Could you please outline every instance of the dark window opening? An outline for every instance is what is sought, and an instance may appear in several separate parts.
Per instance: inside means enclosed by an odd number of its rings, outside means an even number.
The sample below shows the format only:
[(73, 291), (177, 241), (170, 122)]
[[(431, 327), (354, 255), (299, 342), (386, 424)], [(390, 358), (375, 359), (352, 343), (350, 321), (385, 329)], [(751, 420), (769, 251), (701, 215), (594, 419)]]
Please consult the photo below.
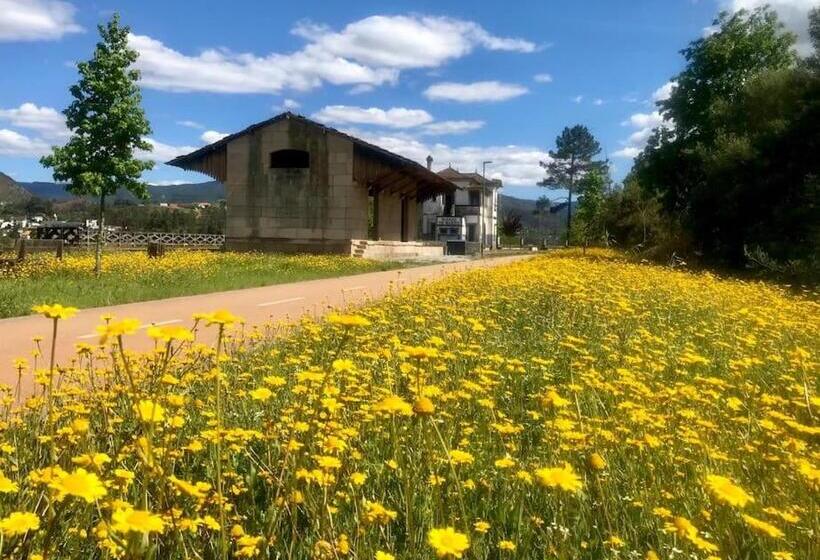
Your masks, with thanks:
[(473, 190), (469, 191), (469, 205), (472, 206), (479, 206), (480, 204), (480, 192), (476, 190)]
[(476, 232), (477, 234), (477, 224), (468, 224), (467, 227), (467, 235), (468, 241), (473, 242), (477, 241), (476, 236), (477, 238)]
[(454, 198), (454, 194), (449, 194), (445, 194), (444, 201), (444, 216), (453, 216)]
[(287, 169), (305, 169), (310, 167), (310, 159), (309, 152), (301, 150), (288, 149), (284, 149), (270, 153), (270, 168)]

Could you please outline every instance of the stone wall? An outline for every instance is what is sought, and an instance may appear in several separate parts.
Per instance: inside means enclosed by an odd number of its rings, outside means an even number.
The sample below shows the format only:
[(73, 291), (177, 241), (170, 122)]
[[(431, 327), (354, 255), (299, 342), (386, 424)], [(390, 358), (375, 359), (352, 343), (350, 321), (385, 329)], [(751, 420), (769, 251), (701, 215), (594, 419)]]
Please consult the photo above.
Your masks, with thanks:
[(383, 260), (396, 260), (418, 258), (441, 258), (444, 254), (444, 245), (440, 243), (427, 243), (415, 241), (406, 242), (362, 240), (353, 240), (351, 248), (354, 249), (352, 254), (370, 259)]
[[(226, 192), (227, 212), (226, 245), (229, 249), (299, 252), (350, 252), (350, 240), (366, 238), (368, 234), (368, 194), (366, 186), (357, 184), (353, 177), (354, 157), (353, 141), (294, 119), (284, 119), (239, 136), (227, 144), (227, 169)], [(401, 200), (399, 196), (380, 193), (378, 204), (378, 238), (386, 240), (401, 241)], [(280, 150), (302, 150), (309, 153), (309, 168), (271, 168), (271, 154)], [(415, 200), (408, 200), (406, 207), (406, 240), (417, 239), (417, 214)]]
[[(353, 181), (353, 145), (348, 139), (287, 119), (253, 131), (230, 142), (227, 147), (227, 242), (229, 246), (245, 248), (275, 248), (282, 243), (301, 246), (314, 245), (342, 248), (350, 239), (365, 237), (367, 230), (367, 190)], [(306, 150), (310, 155), (310, 166), (306, 169), (274, 169), (270, 167), (270, 153), (283, 149)]]

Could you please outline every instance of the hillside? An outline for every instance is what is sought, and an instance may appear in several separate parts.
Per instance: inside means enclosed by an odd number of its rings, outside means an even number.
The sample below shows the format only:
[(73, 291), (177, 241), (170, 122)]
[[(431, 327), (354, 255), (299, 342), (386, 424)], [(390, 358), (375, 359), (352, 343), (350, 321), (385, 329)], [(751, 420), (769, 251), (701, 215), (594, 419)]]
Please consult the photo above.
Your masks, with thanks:
[[(224, 186), (216, 181), (164, 186), (149, 186), (151, 202), (183, 203), (204, 202), (214, 202), (224, 198)], [(32, 195), (42, 198), (57, 201), (65, 201), (76, 197), (66, 191), (63, 184), (51, 182), (23, 182), (16, 185)], [(536, 207), (534, 200), (523, 199), (500, 194), (500, 205), (502, 213), (511, 212), (520, 214), (524, 223), (535, 222), (533, 214)], [(115, 198), (121, 199), (136, 200), (129, 192), (119, 192)], [(0, 195), (0, 200), (5, 200), (4, 196)], [(0, 193), (4, 192), (0, 185)], [(0, 174), (3, 178), (7, 176)]]
[[(552, 205), (549, 212), (543, 216), (539, 216), (535, 213), (536, 209), (536, 200), (522, 199), (501, 194), (499, 202), (501, 216), (508, 214), (518, 214), (521, 218), (521, 223), (525, 229), (529, 228), (541, 230), (545, 229), (559, 231), (565, 230), (566, 224), (566, 211), (567, 203), (564, 202)], [(578, 199), (572, 201), (572, 208), (573, 216), (578, 210)]]
[(23, 202), (31, 198), (31, 194), (17, 183), (14, 179), (0, 171), (0, 204), (11, 203), (18, 203)]
[(509, 214), (517, 214), (521, 216), (522, 224), (526, 227), (530, 226), (530, 222), (534, 222), (534, 212), (536, 208), (536, 200), (523, 199), (501, 194), (499, 196), (499, 207), (501, 216)]
[[(156, 203), (164, 202), (173, 203), (213, 202), (224, 198), (224, 188), (222, 184), (214, 181), (199, 183), (190, 183), (178, 185), (161, 186), (155, 185), (149, 186), (150, 201)], [(24, 182), (19, 184), (33, 195), (38, 197), (56, 201), (65, 201), (76, 197), (66, 191), (63, 184), (50, 182)], [(136, 198), (127, 191), (119, 191), (114, 200), (136, 200)]]

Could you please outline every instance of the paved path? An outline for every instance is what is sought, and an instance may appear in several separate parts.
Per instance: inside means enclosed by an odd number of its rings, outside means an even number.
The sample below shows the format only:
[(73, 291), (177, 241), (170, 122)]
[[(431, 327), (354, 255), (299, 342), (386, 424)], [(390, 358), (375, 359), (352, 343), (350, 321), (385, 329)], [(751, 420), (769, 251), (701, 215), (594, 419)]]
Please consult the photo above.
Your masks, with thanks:
[[(106, 313), (119, 318), (136, 318), (144, 325), (143, 332), (128, 336), (127, 348), (134, 350), (148, 350), (154, 343), (144, 332), (146, 326), (172, 324), (191, 325), (193, 313), (226, 309), (243, 318), (248, 325), (258, 325), (269, 321), (294, 320), (308, 313), (318, 317), (329, 309), (361, 303), (369, 298), (378, 298), (389, 290), (425, 280), (433, 280), (450, 273), (478, 267), (495, 266), (526, 257), (510, 256), (480, 260), (422, 266), (404, 269), (220, 292), (80, 310), (75, 317), (59, 323), (57, 363), (66, 363), (74, 354), (74, 344), (82, 342), (95, 343), (99, 340), (94, 328), (101, 323), (100, 317)], [(31, 360), (34, 336), (43, 336), (42, 346), (46, 363), (51, 334), (51, 321), (39, 316), (0, 319), (0, 383), (16, 384), (16, 373), (12, 365), (15, 358), (26, 358)], [(204, 341), (217, 329), (203, 329)], [(27, 394), (31, 387), (23, 387), (23, 392)]]

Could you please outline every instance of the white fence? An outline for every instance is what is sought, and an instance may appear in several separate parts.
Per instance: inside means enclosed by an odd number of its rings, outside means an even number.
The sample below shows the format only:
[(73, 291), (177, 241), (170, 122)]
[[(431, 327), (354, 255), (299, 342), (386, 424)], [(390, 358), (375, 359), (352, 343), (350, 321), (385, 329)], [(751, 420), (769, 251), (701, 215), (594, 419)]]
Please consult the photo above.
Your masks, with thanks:
[[(146, 246), (151, 243), (158, 243), (172, 247), (175, 246), (214, 249), (223, 247), (225, 242), (225, 236), (221, 234), (150, 232), (141, 232), (118, 230), (105, 230), (104, 235), (104, 241), (106, 245), (123, 248), (136, 248)], [(80, 235), (80, 243), (86, 245), (93, 245), (96, 241), (97, 231), (92, 229), (83, 229)]]

